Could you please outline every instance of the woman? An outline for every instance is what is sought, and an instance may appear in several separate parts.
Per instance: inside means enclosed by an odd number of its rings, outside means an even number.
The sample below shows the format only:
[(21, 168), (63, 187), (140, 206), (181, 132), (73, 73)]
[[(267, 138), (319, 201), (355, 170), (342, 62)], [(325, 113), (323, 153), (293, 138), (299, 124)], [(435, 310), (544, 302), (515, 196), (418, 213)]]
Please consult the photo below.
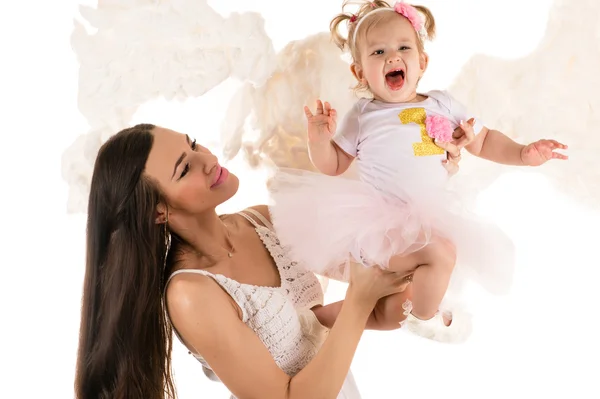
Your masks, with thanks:
[[(288, 258), (271, 229), (267, 207), (258, 206), (237, 214), (217, 216), (214, 208), (236, 194), (239, 180), (218, 164), (216, 157), (187, 136), (164, 128), (143, 124), (119, 132), (104, 144), (98, 153), (92, 179), (88, 209), (87, 256), (75, 389), (77, 398), (162, 398), (175, 396), (170, 361), (173, 331), (203, 365), (207, 374), (221, 380), (236, 398), (360, 398), (348, 371), (364, 327), (394, 329), (399, 323), (377, 317), (376, 305), (379, 299), (393, 294), (408, 295), (406, 277), (377, 269), (351, 266), (350, 279), (345, 301), (322, 307), (323, 294), (316, 277)], [(332, 327), (328, 333), (315, 317), (316, 312), (325, 324)]]

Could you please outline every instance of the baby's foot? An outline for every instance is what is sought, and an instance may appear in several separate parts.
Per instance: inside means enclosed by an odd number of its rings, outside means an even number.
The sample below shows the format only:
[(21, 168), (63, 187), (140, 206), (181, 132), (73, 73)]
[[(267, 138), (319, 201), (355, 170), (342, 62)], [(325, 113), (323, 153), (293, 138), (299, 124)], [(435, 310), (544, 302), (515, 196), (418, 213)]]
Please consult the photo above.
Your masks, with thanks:
[(442, 314), (443, 321), (445, 326), (450, 326), (452, 322), (452, 319), (451, 314), (443, 313)]
[(458, 343), (463, 342), (470, 336), (471, 330), (471, 320), (468, 314), (461, 312), (442, 312), (438, 311), (432, 318), (425, 320), (417, 318), (412, 312), (412, 305), (408, 300), (403, 306), (405, 310), (406, 320), (401, 323), (404, 326), (411, 332), (422, 337), (429, 339), (447, 343)]

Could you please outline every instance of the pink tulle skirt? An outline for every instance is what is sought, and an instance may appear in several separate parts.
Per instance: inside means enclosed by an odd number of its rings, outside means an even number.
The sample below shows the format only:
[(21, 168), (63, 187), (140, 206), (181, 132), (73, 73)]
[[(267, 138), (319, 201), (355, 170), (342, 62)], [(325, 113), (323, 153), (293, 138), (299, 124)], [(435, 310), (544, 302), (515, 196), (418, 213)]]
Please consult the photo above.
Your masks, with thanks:
[(322, 275), (332, 274), (340, 276), (340, 269), (351, 258), (366, 265), (379, 265), (386, 268), (392, 256), (405, 255), (423, 248), (440, 237), (451, 240), (456, 247), (457, 259), (455, 274), (469, 277), (494, 294), (504, 293), (510, 288), (515, 262), (515, 250), (512, 242), (498, 227), (463, 209), (458, 198), (445, 190), (401, 189), (395, 187), (393, 196), (362, 181), (340, 177), (334, 177), (296, 169), (282, 169), (276, 173), (270, 184), (270, 190), (274, 204), (271, 208), (272, 220), (280, 241), (290, 252), (291, 257), (304, 263), (309, 270)]

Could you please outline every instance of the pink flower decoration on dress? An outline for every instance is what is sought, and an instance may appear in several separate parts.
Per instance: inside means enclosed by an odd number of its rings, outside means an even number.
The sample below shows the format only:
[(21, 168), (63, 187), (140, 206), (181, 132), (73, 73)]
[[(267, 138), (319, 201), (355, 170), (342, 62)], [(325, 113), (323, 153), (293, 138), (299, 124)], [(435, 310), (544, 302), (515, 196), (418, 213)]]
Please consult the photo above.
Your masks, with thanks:
[(420, 15), (416, 8), (411, 5), (404, 2), (396, 2), (394, 6), (394, 10), (405, 17), (409, 20), (416, 31), (419, 32), (421, 31), (423, 23)]
[(442, 142), (450, 142), (452, 139), (453, 130), (449, 120), (441, 116), (434, 115), (432, 116), (427, 116), (425, 122), (427, 132), (429, 136), (437, 141)]

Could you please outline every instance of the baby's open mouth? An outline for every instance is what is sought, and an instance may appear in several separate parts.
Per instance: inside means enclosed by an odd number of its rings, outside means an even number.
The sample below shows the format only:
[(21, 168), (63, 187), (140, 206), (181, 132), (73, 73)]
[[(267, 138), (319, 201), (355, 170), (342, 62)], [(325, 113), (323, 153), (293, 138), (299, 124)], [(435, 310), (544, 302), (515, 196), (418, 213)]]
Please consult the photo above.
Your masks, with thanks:
[(389, 71), (385, 76), (386, 82), (389, 88), (393, 90), (397, 90), (401, 89), (404, 83), (405, 73), (403, 70), (399, 69), (394, 69), (396, 70)]

